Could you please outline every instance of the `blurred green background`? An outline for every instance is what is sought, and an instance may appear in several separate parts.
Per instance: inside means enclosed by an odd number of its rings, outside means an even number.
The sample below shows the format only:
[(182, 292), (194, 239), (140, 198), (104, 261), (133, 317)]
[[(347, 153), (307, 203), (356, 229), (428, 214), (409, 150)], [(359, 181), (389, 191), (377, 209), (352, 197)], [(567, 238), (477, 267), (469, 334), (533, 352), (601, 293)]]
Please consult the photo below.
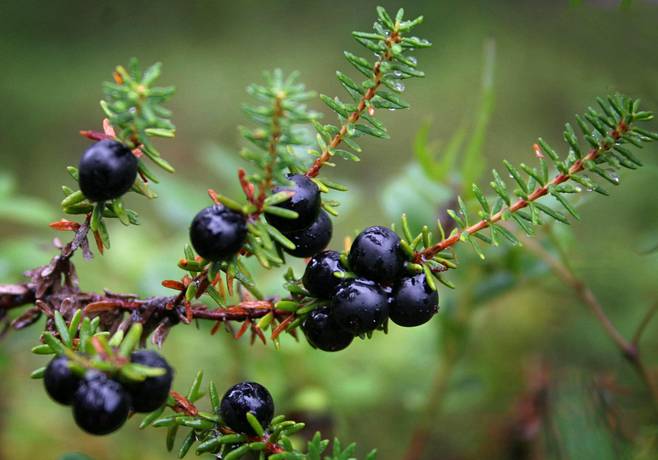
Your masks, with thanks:
[[(136, 55), (145, 64), (159, 60), (165, 64), (162, 82), (178, 87), (171, 105), (179, 134), (174, 141), (160, 143), (164, 156), (177, 167), (177, 175), (165, 177), (157, 188), (161, 198), (152, 203), (133, 195), (127, 201), (142, 215), (142, 227), (126, 229), (112, 222), (112, 248), (107, 255), (78, 265), (83, 287), (153, 295), (163, 292), (159, 281), (180, 276), (174, 262), (181, 256), (190, 218), (207, 203), (206, 188), (236, 193), (235, 171), (241, 144), (236, 126), (246, 122), (239, 107), (248, 99), (243, 89), (266, 69), (299, 70), (308, 87), (329, 95), (340, 94), (334, 70), (351, 71), (341, 51), (358, 49), (349, 34), (353, 30), (369, 30), (377, 3), (426, 16), (417, 33), (432, 40), (434, 47), (417, 53), (427, 78), (409, 83), (405, 96), (413, 109), (380, 114), (390, 131), (391, 141), (365, 140), (361, 164), (342, 161), (329, 174), (352, 186), (334, 230), (334, 247), (341, 248), (343, 237), (365, 226), (391, 223), (399, 208), (433, 217), (443, 203), (412, 194), (384, 199), (386, 188), (409, 172), (413, 140), (422, 123), (431, 118), (429, 137), (444, 145), (457, 128), (475, 117), (480, 97), (483, 42), (492, 38), (496, 43), (494, 106), (482, 151), (488, 170), (504, 159), (529, 162), (537, 135), (559, 144), (563, 123), (595, 101), (594, 97), (616, 91), (642, 98), (646, 110), (658, 110), (658, 7), (655, 2), (633, 2), (629, 8), (619, 8), (618, 1), (332, 1), (46, 2), (28, 0), (0, 2), (0, 196), (0, 282), (20, 281), (22, 271), (46, 262), (53, 252), (48, 222), (59, 218), (60, 185), (71, 183), (64, 167), (76, 163), (87, 143), (76, 131), (100, 128), (100, 82), (109, 79), (114, 66)], [(644, 387), (579, 301), (535, 260), (519, 249), (492, 251), (489, 263), (465, 255), (455, 291), (441, 290), (443, 310), (437, 319), (416, 330), (396, 327), (368, 342), (358, 341), (343, 353), (326, 354), (286, 339), (281, 350), (232, 340), (226, 333), (210, 337), (207, 326), (174, 328), (163, 350), (177, 372), (177, 387), (189, 385), (196, 369), (202, 369), (223, 389), (245, 377), (268, 385), (281, 413), (293, 413), (328, 435), (358, 441), (361, 454), (376, 446), (382, 459), (402, 459), (419, 424), (428, 428), (422, 459), (541, 458), (655, 458), (656, 417)], [(576, 272), (592, 287), (621, 331), (628, 336), (657, 295), (658, 255), (646, 251), (656, 246), (658, 159), (655, 145), (640, 154), (647, 167), (625, 176), (609, 198), (598, 197), (581, 205), (582, 222), (574, 222), (571, 233), (559, 233)], [(138, 431), (135, 419), (117, 434), (99, 439), (84, 435), (75, 427), (68, 411), (50, 402), (38, 382), (27, 379), (31, 370), (45, 363), (28, 352), (38, 338), (38, 327), (4, 337), (0, 351), (0, 459), (56, 459), (66, 452), (81, 451), (98, 460), (165, 459), (164, 431)], [(457, 358), (446, 365), (446, 331), (461, 311), (471, 312)], [(650, 369), (657, 365), (658, 324), (652, 324), (642, 345)], [(281, 273), (260, 274), (262, 291), (277, 293)], [(539, 394), (538, 417), (528, 417), (528, 400)], [(500, 279), (503, 290), (492, 294)]]

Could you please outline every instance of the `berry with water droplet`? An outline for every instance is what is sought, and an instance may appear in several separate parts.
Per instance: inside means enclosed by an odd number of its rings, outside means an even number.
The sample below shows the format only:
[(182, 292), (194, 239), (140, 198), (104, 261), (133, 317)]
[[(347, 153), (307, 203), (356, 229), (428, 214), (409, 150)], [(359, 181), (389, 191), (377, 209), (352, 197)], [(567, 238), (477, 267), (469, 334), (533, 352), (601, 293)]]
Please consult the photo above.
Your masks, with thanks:
[(314, 297), (327, 299), (332, 297), (335, 293), (343, 279), (334, 276), (334, 273), (343, 273), (346, 271), (340, 261), (340, 254), (336, 251), (328, 250), (316, 254), (311, 258), (306, 267), (302, 280), (305, 288)]
[(295, 245), (295, 249), (283, 248), (287, 253), (295, 257), (309, 257), (324, 249), (330, 242), (332, 235), (332, 222), (327, 213), (322, 209), (317, 217), (309, 227), (300, 230), (282, 233)]
[(302, 174), (295, 174), (288, 176), (292, 184), (288, 185), (275, 187), (272, 192), (273, 194), (285, 191), (293, 192), (293, 195), (287, 200), (275, 206), (299, 213), (296, 219), (290, 219), (279, 216), (273, 214), (265, 213), (266, 221), (282, 232), (286, 232), (298, 230), (305, 228), (312, 224), (317, 217), (320, 208), (321, 200), (319, 188), (310, 178)]
[(360, 279), (354, 279), (342, 283), (333, 299), (331, 306), (334, 317), (341, 328), (355, 335), (359, 335), (372, 331), (383, 324), (388, 315), (389, 296), (380, 286), (370, 280)]
[(381, 226), (374, 226), (366, 229), (359, 234), (352, 244), (348, 258), (349, 264), (352, 270), (362, 277), (381, 282), (393, 282), (402, 274), (405, 260), (403, 252), (400, 246), (400, 237), (389, 228)]
[(389, 312), (389, 318), (396, 324), (406, 327), (412, 327), (421, 325), (429, 321), (438, 310), (438, 301), (439, 303), (438, 291), (432, 290), (427, 282), (425, 274), (418, 274), (418, 275), (402, 278), (394, 290)]
[(219, 414), (226, 425), (238, 433), (256, 434), (246, 416), (250, 411), (256, 418), (265, 430), (272, 420), (274, 412), (274, 403), (271, 395), (265, 387), (255, 382), (241, 382), (230, 388), (224, 395), (220, 403)]
[(309, 313), (302, 324), (302, 328), (308, 341), (315, 347), (321, 350), (332, 352), (339, 351), (349, 346), (352, 341), (354, 336), (349, 332), (341, 328), (335, 320), (329, 307), (326, 306), (315, 309)]

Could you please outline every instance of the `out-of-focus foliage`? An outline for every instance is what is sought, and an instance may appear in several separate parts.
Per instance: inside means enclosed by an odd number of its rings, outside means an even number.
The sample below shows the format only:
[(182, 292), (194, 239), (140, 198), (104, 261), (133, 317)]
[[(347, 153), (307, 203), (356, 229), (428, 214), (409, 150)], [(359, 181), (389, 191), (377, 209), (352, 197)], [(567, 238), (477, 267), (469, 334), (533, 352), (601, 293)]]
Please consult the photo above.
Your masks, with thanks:
[[(87, 143), (75, 133), (98, 123), (98, 82), (106, 77), (107, 65), (135, 54), (145, 62), (165, 61), (168, 84), (176, 84), (177, 138), (162, 149), (179, 174), (162, 176), (156, 202), (134, 200), (143, 224), (128, 230), (112, 221), (113, 250), (101, 258), (80, 263), (81, 283), (90, 289), (108, 288), (147, 295), (161, 293), (160, 280), (178, 275), (174, 262), (187, 236), (187, 223), (205, 202), (208, 186), (230, 192), (241, 144), (236, 126), (243, 123), (244, 88), (266, 69), (300, 70), (309, 88), (332, 95), (339, 89), (334, 77), (350, 31), (371, 20), (374, 2), (169, 2), (89, 6), (75, 1), (63, 13), (59, 4), (27, 1), (0, 6), (1, 101), (0, 156), (3, 173), (16, 184), (12, 197), (29, 197), (12, 217), (6, 210), (0, 217), (0, 281), (17, 281), (22, 270), (44, 263), (54, 251), (47, 246), (54, 234), (44, 226), (55, 212), (66, 165), (75, 164)], [(401, 458), (435, 383), (437, 369), (453, 368), (441, 394), (441, 407), (431, 415), (425, 456), (462, 459), (510, 458), (524, 448), (517, 446), (520, 416), (544, 367), (548, 367), (547, 414), (529, 443), (550, 458), (621, 458), (627, 452), (639, 459), (655, 458), (655, 419), (641, 384), (573, 294), (553, 279), (542, 264), (517, 247), (490, 250), (486, 264), (464, 251), (454, 293), (443, 288), (440, 315), (426, 326), (411, 330), (399, 328), (337, 354), (323, 354), (285, 339), (280, 351), (234, 341), (226, 333), (210, 337), (206, 326), (174, 329), (163, 351), (182, 378), (176, 385), (189, 385), (196, 369), (204, 368), (209, 378), (225, 386), (246, 378), (267, 382), (283, 412), (308, 421), (309, 430), (359, 441), (360, 455), (377, 446), (381, 460)], [(329, 175), (350, 185), (351, 193), (342, 195), (341, 219), (337, 221), (333, 247), (342, 248), (342, 238), (365, 226), (396, 220), (402, 208), (419, 224), (450, 201), (451, 189), (427, 176), (419, 166), (412, 166), (414, 137), (425, 119), (431, 117), (426, 139), (442, 141), (434, 151), (442, 158), (454, 135), (463, 131), (462, 147), (472, 140), (481, 101), (482, 43), (491, 36), (496, 40), (495, 107), (488, 120), (481, 152), (488, 170), (502, 161), (528, 162), (537, 134), (557, 145), (563, 122), (599, 95), (617, 91), (640, 96), (648, 110), (658, 109), (657, 6), (640, 0), (620, 13), (613, 1), (553, 2), (454, 1), (403, 2), (409, 13), (422, 13), (432, 26), (424, 30), (435, 47), (422, 55), (426, 75), (406, 97), (414, 112), (380, 113), (392, 140), (365, 140), (359, 165), (341, 161)], [(650, 303), (656, 300), (655, 275), (658, 271), (657, 242), (658, 202), (650, 196), (658, 176), (655, 146), (641, 155), (647, 167), (629, 176), (612, 197), (586, 201), (578, 208), (583, 220), (557, 236), (570, 253), (573, 266), (603, 301), (611, 319), (629, 335)], [(96, 460), (163, 459), (161, 433), (137, 431), (137, 420), (109, 439), (83, 436), (27, 375), (42, 362), (29, 354), (37, 329), (4, 340), (0, 352), (0, 458), (44, 458), (44, 452), (83, 452)], [(378, 199), (402, 172), (410, 175), (421, 200), (404, 187), (381, 207)], [(280, 284), (280, 272), (259, 275), (259, 288), (272, 293)], [(648, 351), (658, 346), (658, 324), (650, 325), (642, 347)], [(647, 352), (647, 364), (654, 369), (658, 361)], [(452, 174), (444, 179), (451, 187), (459, 176)], [(323, 109), (319, 99), (310, 108)]]

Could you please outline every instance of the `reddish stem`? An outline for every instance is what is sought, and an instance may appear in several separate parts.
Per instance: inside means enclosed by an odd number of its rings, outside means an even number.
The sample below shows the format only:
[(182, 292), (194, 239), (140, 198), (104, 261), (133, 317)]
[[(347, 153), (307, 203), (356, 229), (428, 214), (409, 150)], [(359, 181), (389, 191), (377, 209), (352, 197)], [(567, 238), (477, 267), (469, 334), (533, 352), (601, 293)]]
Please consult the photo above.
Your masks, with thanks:
[[(472, 225), (461, 231), (457, 231), (449, 237), (422, 251), (416, 253), (414, 260), (417, 263), (430, 259), (440, 252), (458, 243), (462, 234), (470, 235), (478, 232), (502, 220), (507, 213), (514, 213), (526, 207), (531, 203), (546, 195), (550, 188), (561, 184), (569, 180), (574, 175), (584, 170), (586, 162), (593, 161), (603, 153), (609, 150), (612, 146), (604, 144), (597, 148), (591, 149), (583, 158), (576, 160), (566, 173), (561, 173), (554, 177), (547, 185), (539, 186), (527, 196), (529, 198), (519, 198), (516, 202), (492, 215), (489, 219), (484, 219)], [(615, 129), (610, 134), (615, 140), (619, 139), (629, 128), (622, 120)]]
[(357, 122), (365, 110), (369, 102), (376, 94), (382, 82), (383, 74), (381, 70), (382, 62), (391, 61), (393, 57), (391, 47), (395, 44), (400, 42), (401, 38), (398, 31), (394, 30), (386, 40), (385, 42), (387, 50), (377, 62), (373, 65), (373, 86), (369, 88), (359, 101), (357, 107), (343, 124), (338, 133), (336, 133), (328, 145), (310, 167), (306, 173), (307, 177), (316, 177), (319, 173), (320, 169), (329, 161), (332, 155), (332, 150), (338, 147), (345, 137), (347, 133), (349, 126)]

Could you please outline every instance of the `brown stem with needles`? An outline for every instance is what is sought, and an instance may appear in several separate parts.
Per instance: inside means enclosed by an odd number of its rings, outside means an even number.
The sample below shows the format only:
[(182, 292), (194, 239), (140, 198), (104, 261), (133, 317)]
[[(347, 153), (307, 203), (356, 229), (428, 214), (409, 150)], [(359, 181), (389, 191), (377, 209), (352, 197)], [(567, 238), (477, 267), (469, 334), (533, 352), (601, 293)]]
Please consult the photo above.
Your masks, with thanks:
[(309, 177), (316, 177), (321, 169), (330, 159), (332, 155), (332, 150), (338, 147), (347, 134), (349, 126), (357, 122), (367, 107), (370, 100), (374, 98), (382, 83), (383, 75), (381, 69), (382, 63), (393, 60), (393, 55), (390, 48), (395, 44), (401, 42), (401, 37), (396, 28), (387, 38), (385, 44), (387, 49), (384, 53), (374, 65), (372, 70), (373, 74), (373, 86), (369, 88), (361, 98), (356, 108), (342, 125), (338, 133), (336, 133), (327, 146), (311, 166), (305, 174)]
[[(512, 204), (502, 209), (487, 219), (483, 219), (475, 224), (455, 233), (432, 246), (416, 253), (414, 260), (417, 263), (430, 259), (445, 249), (458, 243), (463, 234), (470, 235), (478, 232), (502, 220), (506, 214), (516, 212), (526, 207), (531, 203), (541, 198), (549, 193), (549, 188), (559, 185), (569, 180), (573, 176), (581, 172), (585, 169), (585, 163), (596, 160), (600, 155), (611, 150), (613, 145), (605, 143), (598, 147), (591, 149), (583, 158), (576, 160), (566, 173), (561, 173), (557, 175), (547, 184), (536, 188), (529, 194), (527, 198), (520, 198)], [(613, 131), (610, 132), (610, 136), (616, 141), (629, 129), (628, 125), (622, 120)]]

